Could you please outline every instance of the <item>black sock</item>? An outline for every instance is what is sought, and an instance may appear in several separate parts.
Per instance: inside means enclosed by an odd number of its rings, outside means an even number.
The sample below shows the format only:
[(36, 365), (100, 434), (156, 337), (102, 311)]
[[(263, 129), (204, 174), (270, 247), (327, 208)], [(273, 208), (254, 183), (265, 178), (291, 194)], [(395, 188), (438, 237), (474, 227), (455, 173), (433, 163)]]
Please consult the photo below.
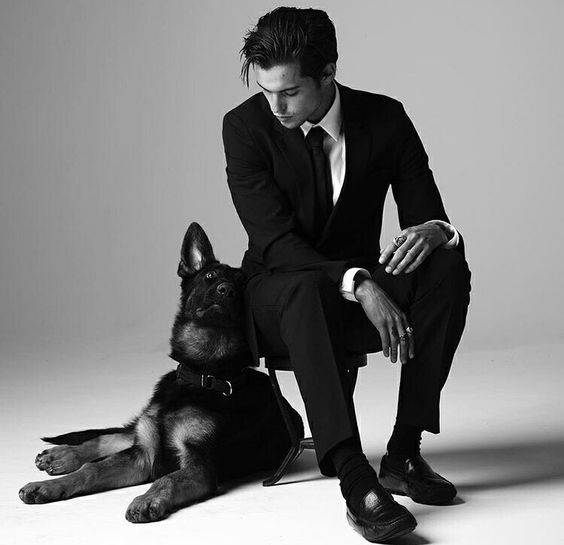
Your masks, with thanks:
[(406, 459), (420, 453), (420, 447), (422, 428), (403, 424), (395, 423), (393, 432), (387, 445), (388, 462), (394, 469), (402, 470)]
[(331, 454), (340, 482), (341, 493), (346, 501), (354, 510), (358, 510), (361, 501), (369, 490), (379, 486), (376, 472), (370, 465), (364, 454), (358, 441), (354, 439), (349, 439), (339, 444), (333, 448)]

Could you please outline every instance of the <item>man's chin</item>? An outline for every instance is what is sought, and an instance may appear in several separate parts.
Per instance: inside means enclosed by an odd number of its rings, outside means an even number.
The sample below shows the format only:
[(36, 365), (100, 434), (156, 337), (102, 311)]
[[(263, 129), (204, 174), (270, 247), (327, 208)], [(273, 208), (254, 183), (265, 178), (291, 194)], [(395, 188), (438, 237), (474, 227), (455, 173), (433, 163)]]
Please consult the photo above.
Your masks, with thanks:
[(277, 117), (275, 118), (279, 121), (282, 126), (288, 129), (293, 129), (297, 128), (302, 124), (295, 120), (294, 116), (285, 118), (275, 116)]

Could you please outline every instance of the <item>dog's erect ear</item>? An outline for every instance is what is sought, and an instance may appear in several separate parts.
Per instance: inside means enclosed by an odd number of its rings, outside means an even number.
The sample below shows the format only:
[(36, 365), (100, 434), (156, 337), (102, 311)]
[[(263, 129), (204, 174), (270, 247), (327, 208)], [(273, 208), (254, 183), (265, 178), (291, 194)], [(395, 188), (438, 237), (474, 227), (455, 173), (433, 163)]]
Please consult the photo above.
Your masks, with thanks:
[(179, 276), (184, 277), (192, 275), (201, 269), (206, 265), (217, 262), (210, 242), (206, 234), (202, 228), (197, 222), (192, 222), (188, 228), (183, 241), (181, 251), (180, 261), (177, 272)]

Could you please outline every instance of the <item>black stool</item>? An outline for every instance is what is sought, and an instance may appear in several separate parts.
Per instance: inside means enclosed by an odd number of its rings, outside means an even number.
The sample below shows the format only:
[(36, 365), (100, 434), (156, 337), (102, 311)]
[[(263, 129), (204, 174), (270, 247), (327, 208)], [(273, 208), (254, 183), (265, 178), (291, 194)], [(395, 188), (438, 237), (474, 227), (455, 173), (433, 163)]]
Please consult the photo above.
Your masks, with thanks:
[[(282, 463), (272, 476), (263, 481), (263, 486), (271, 486), (277, 483), (282, 477), (287, 470), (288, 466), (302, 453), (304, 449), (315, 449), (315, 445), (312, 437), (301, 437), (284, 403), (278, 380), (276, 375), (276, 371), (293, 371), (289, 357), (285, 356), (265, 356), (265, 366), (268, 370), (268, 372), (275, 395), (291, 439), (291, 448)], [(351, 396), (355, 387), (359, 368), (367, 365), (367, 354), (356, 355), (348, 354), (345, 361), (350, 380)]]

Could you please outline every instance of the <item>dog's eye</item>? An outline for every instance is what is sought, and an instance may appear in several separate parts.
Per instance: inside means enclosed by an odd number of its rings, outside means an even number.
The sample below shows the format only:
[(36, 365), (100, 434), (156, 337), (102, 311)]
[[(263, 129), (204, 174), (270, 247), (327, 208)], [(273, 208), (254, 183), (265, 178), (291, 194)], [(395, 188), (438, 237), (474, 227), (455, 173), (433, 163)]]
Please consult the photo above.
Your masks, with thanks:
[(209, 271), (205, 276), (206, 279), (210, 280), (216, 277), (216, 272), (214, 271)]

